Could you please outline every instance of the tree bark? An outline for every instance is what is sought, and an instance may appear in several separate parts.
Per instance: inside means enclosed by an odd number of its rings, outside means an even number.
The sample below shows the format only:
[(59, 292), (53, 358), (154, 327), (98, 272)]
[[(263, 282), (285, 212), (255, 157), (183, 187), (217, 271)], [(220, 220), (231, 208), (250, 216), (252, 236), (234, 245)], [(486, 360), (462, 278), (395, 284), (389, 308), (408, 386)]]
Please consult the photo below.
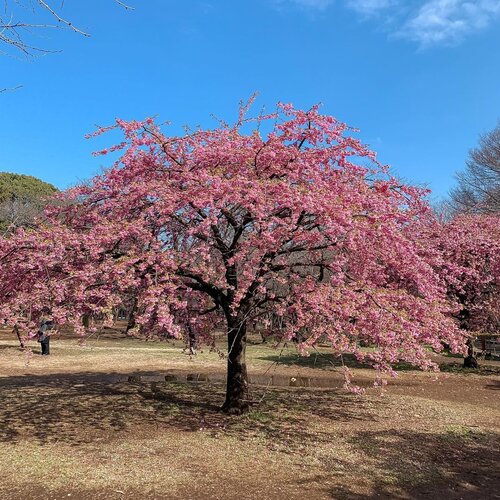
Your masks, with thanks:
[(230, 414), (241, 414), (248, 409), (248, 377), (245, 357), (246, 341), (246, 321), (232, 320), (228, 320), (228, 353), (227, 378), (226, 399), (222, 408), (223, 411)]
[(129, 313), (125, 334), (128, 335), (130, 330), (134, 328), (136, 326), (135, 317), (135, 316), (137, 309), (138, 302), (137, 297), (134, 297), (132, 302), (132, 306)]
[(21, 349), (25, 349), (26, 346), (20, 334), (19, 330), (17, 326), (15, 326), (14, 329), (15, 332), (19, 341)]
[(466, 368), (478, 368), (478, 362), (475, 356), (474, 355), (474, 348), (473, 341), (474, 340), (470, 339), (467, 342), (468, 352), (467, 356), (464, 358), (464, 362), (463, 367)]
[(198, 340), (196, 332), (193, 329), (189, 323), (187, 327), (188, 333), (188, 337), (189, 353), (192, 355), (196, 354), (196, 352), (198, 345)]
[[(469, 309), (464, 305), (466, 304), (465, 297), (459, 296), (460, 301), (462, 305), (462, 308), (457, 316), (460, 323), (460, 328), (470, 333), (469, 326), (470, 328), (469, 320), (471, 315)], [(464, 359), (463, 366), (465, 368), (478, 368), (478, 363), (477, 359), (474, 355), (474, 340), (470, 335), (466, 343), (468, 350), (467, 355)]]

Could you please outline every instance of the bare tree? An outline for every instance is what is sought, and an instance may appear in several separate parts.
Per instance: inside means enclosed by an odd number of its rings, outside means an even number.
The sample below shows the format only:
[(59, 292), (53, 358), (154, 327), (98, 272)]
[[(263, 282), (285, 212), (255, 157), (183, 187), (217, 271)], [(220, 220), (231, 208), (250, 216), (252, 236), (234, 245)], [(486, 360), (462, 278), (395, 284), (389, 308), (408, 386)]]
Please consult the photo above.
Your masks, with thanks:
[(457, 175), (458, 186), (450, 192), (450, 207), (454, 213), (464, 212), (473, 213), (500, 213), (500, 121), (493, 130), (481, 136), (478, 147), (470, 151), (468, 160), (465, 169)]
[[(32, 41), (35, 32), (57, 29), (67, 29), (86, 37), (91, 36), (88, 32), (80, 28), (69, 19), (62, 15), (65, 0), (57, 0), (58, 6), (54, 6), (56, 0), (3, 0), (3, 7), (0, 11), (0, 52), (6, 53), (9, 47), (28, 56), (33, 56), (39, 53), (53, 52), (40, 46)], [(134, 9), (120, 0), (110, 0), (128, 10)]]

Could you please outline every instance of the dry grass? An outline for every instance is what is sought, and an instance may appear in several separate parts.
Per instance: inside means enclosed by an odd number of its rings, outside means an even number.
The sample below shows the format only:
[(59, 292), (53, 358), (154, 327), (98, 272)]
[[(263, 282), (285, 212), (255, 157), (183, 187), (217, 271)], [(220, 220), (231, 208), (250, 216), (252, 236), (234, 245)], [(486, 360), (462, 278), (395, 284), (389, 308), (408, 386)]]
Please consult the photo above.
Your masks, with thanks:
[[(498, 470), (500, 425), (499, 397), (500, 377), (493, 372), (485, 375), (446, 372), (436, 382), (431, 375), (405, 371), (383, 395), (373, 390), (359, 397), (340, 391), (341, 379), (328, 362), (294, 360), (291, 348), (281, 353), (283, 362), (266, 346), (249, 347), (250, 373), (274, 373), (283, 377), (310, 376), (332, 379), (332, 389), (254, 387), (253, 400), (263, 400), (243, 417), (227, 417), (217, 410), (223, 398), (224, 385), (213, 381), (225, 366), (216, 353), (204, 352), (191, 359), (176, 345), (107, 337), (81, 348), (70, 339), (53, 340), (51, 357), (34, 356), (28, 361), (17, 349), (11, 336), (0, 335), (0, 471), (0, 499), (63, 498), (218, 498), (267, 499), (340, 498), (496, 498), (500, 482)], [(186, 383), (159, 381), (168, 370), (213, 374), (212, 382)], [(355, 369), (360, 380), (369, 378), (366, 369)], [(133, 374), (142, 378), (128, 383), (127, 376)]]

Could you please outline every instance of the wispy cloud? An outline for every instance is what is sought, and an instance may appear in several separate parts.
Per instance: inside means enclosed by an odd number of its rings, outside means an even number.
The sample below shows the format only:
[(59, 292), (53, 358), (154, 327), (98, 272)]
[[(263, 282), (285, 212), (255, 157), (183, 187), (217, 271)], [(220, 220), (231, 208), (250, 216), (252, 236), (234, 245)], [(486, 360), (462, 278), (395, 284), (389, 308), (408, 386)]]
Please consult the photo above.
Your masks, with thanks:
[(325, 11), (329, 7), (335, 5), (343, 5), (354, 12), (366, 21), (370, 20), (397, 37), (406, 39), (416, 43), (423, 48), (438, 45), (453, 45), (462, 41), (466, 36), (484, 29), (500, 19), (500, 0), (326, 0), (272, 0), (281, 7), (290, 6), (300, 7), (312, 11)]
[(391, 27), (391, 34), (416, 42), (423, 48), (440, 44), (451, 45), (459, 43), (468, 35), (483, 29), (496, 20), (500, 18), (500, 0), (422, 0), (418, 2), (405, 2), (401, 0), (345, 0), (348, 7), (352, 9), (366, 17), (372, 17), (376, 16), (384, 18), (385, 23)]
[(459, 0), (429, 0), (420, 7), (417, 13), (404, 24), (398, 34), (403, 37), (414, 41), (425, 47), (437, 44), (456, 44), (469, 34), (485, 28), (496, 19), (500, 17), (500, 0), (476, 0), (475, 2)]

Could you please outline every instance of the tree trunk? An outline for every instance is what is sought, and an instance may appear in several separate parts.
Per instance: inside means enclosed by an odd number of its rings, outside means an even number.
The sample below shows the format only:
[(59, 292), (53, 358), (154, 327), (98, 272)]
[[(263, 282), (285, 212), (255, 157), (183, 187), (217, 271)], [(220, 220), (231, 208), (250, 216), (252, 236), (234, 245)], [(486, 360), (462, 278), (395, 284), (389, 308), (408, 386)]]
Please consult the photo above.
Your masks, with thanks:
[(464, 362), (463, 367), (466, 368), (478, 368), (478, 362), (475, 356), (474, 355), (474, 349), (473, 340), (469, 338), (467, 342), (468, 352), (467, 356), (464, 358)]
[(198, 340), (196, 332), (193, 329), (189, 323), (187, 327), (188, 333), (188, 338), (189, 352), (191, 355), (195, 355), (198, 345)]
[(228, 353), (226, 399), (222, 408), (223, 411), (230, 414), (240, 414), (244, 412), (248, 409), (248, 378), (245, 358), (246, 338), (246, 321), (232, 320), (228, 320)]
[(21, 349), (23, 349), (24, 350), (26, 346), (20, 334), (19, 330), (17, 326), (15, 326), (14, 329), (15, 332), (19, 341)]
[(134, 297), (133, 300), (131, 309), (128, 318), (125, 334), (128, 335), (130, 330), (134, 328), (136, 325), (135, 319), (135, 315), (137, 310), (138, 301), (136, 297)]

